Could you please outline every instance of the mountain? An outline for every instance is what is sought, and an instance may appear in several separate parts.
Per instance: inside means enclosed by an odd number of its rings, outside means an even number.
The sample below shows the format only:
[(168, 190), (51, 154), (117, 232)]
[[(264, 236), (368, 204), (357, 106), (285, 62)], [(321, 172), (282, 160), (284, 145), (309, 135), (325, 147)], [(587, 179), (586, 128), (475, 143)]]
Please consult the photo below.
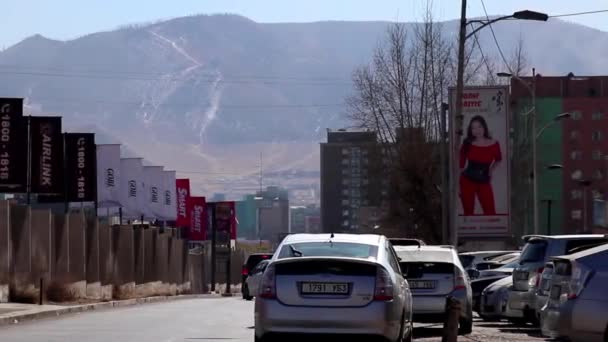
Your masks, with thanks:
[[(383, 22), (332, 22), (265, 24), (234, 15), (197, 15), (143, 25), (133, 25), (110, 31), (94, 33), (70, 41), (55, 41), (36, 34), (0, 53), (0, 96), (26, 97), (28, 105), (44, 113), (62, 114), (65, 118), (64, 125), (70, 129), (92, 127), (109, 140), (120, 140), (148, 159), (181, 170), (202, 170), (199, 178), (205, 191), (223, 188), (210, 186), (210, 174), (236, 174), (251, 181), (258, 172), (260, 151), (267, 169), (274, 171), (297, 170), (318, 171), (318, 142), (324, 138), (325, 128), (345, 126), (343, 99), (352, 91), (350, 79), (353, 68), (370, 60), (389, 23)], [(542, 74), (601, 74), (608, 70), (608, 60), (600, 57), (608, 54), (608, 33), (558, 20), (552, 20), (546, 23), (511, 21), (494, 24), (494, 31), (506, 55), (510, 54), (520, 35), (524, 38), (529, 61)], [(481, 46), (488, 54), (496, 55), (496, 46), (488, 29), (480, 35)], [(445, 22), (444, 27), (446, 38), (456, 39), (456, 22)]]

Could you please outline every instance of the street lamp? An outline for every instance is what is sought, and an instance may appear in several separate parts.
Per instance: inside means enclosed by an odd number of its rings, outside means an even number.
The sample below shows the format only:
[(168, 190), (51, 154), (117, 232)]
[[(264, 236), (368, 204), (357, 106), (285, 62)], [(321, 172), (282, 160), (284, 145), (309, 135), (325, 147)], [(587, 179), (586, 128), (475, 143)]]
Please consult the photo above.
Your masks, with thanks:
[[(507, 19), (531, 20), (540, 21), (548, 21), (548, 15), (543, 13), (530, 11), (527, 10), (515, 12), (511, 15), (499, 17), (491, 20), (475, 20), (467, 21), (466, 16), (467, 4), (467, 0), (461, 0), (461, 14), (459, 32), (459, 37), (456, 94), (456, 105), (455, 112), (453, 117), (455, 121), (453, 126), (455, 133), (455, 138), (462, 136), (463, 132), (462, 98), (464, 87), (464, 75), (465, 45), (466, 39), (470, 38), (483, 28), (496, 22)], [(456, 187), (456, 176), (458, 173), (458, 163), (456, 163), (450, 158), (452, 173), (452, 177), (450, 177), (450, 193), (452, 197), (452, 202), (454, 206), (451, 211), (451, 221), (453, 225), (452, 245), (458, 245), (458, 241), (456, 225), (456, 210), (454, 210), (455, 204), (458, 200), (458, 195)], [(467, 35), (467, 25), (476, 23), (480, 24)], [(458, 143), (453, 143), (452, 148), (458, 148)]]

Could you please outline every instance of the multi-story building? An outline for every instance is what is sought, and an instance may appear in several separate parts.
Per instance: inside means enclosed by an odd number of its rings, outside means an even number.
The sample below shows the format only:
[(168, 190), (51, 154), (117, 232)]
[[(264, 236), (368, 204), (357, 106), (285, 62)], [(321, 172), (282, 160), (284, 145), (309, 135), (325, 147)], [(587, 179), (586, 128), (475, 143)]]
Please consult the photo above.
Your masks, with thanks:
[[(512, 225), (517, 235), (533, 232), (531, 164), (531, 139), (537, 136), (540, 130), (545, 128), (537, 138), (537, 152), (539, 224), (539, 233), (573, 233), (603, 229), (593, 224), (594, 209), (594, 200), (605, 200), (608, 189), (607, 171), (608, 167), (608, 87), (608, 76), (576, 77), (571, 74), (563, 77), (547, 77), (541, 76), (521, 78), (535, 90), (536, 132), (531, 132), (531, 115), (523, 116), (532, 109), (532, 100), (531, 91), (519, 81), (513, 79), (511, 83), (513, 149), (512, 208), (513, 206)], [(569, 113), (569, 116), (561, 116), (562, 120), (556, 120), (562, 113)]]
[(290, 231), (289, 206), (289, 200), (287, 190), (274, 186), (269, 186), (265, 190), (257, 192), (254, 198), (256, 202), (258, 224), (257, 222), (257, 235), (263, 240), (269, 240), (275, 242)]
[(381, 151), (375, 132), (363, 131), (350, 131), (344, 130), (332, 131), (328, 130), (327, 142), (321, 144), (321, 224), (324, 232), (355, 232), (365, 230), (370, 227), (364, 227), (359, 216), (361, 207), (381, 207), (383, 197), (387, 195), (386, 190), (389, 181), (381, 175)]
[(307, 206), (291, 206), (290, 211), (291, 229), (290, 233), (311, 233), (311, 231), (308, 231), (306, 226), (307, 218), (312, 217), (318, 217), (320, 210), (316, 205), (312, 204)]

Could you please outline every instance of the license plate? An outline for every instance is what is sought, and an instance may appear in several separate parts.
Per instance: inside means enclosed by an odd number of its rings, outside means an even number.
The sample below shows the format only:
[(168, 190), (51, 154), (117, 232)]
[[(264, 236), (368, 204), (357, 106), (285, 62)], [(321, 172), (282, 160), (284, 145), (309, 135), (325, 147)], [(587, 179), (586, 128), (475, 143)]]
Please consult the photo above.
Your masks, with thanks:
[(411, 289), (434, 289), (435, 287), (435, 281), (409, 281), (409, 285)]
[(347, 283), (326, 283), (306, 282), (301, 284), (301, 293), (304, 294), (348, 294), (349, 288)]
[(561, 294), (561, 286), (557, 285), (555, 285), (551, 288), (550, 295), (550, 299), (556, 300), (559, 299), (559, 298)]
[(515, 280), (528, 280), (529, 276), (528, 272), (516, 272), (514, 276), (515, 278)]

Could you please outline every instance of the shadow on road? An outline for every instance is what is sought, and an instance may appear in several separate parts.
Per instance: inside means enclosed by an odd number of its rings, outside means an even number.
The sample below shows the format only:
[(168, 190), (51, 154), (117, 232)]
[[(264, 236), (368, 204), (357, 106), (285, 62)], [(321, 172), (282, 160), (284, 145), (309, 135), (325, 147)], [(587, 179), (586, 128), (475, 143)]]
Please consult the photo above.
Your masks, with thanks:
[(414, 339), (423, 338), (442, 337), (442, 326), (425, 326), (421, 327), (415, 327), (414, 330), (413, 335)]

